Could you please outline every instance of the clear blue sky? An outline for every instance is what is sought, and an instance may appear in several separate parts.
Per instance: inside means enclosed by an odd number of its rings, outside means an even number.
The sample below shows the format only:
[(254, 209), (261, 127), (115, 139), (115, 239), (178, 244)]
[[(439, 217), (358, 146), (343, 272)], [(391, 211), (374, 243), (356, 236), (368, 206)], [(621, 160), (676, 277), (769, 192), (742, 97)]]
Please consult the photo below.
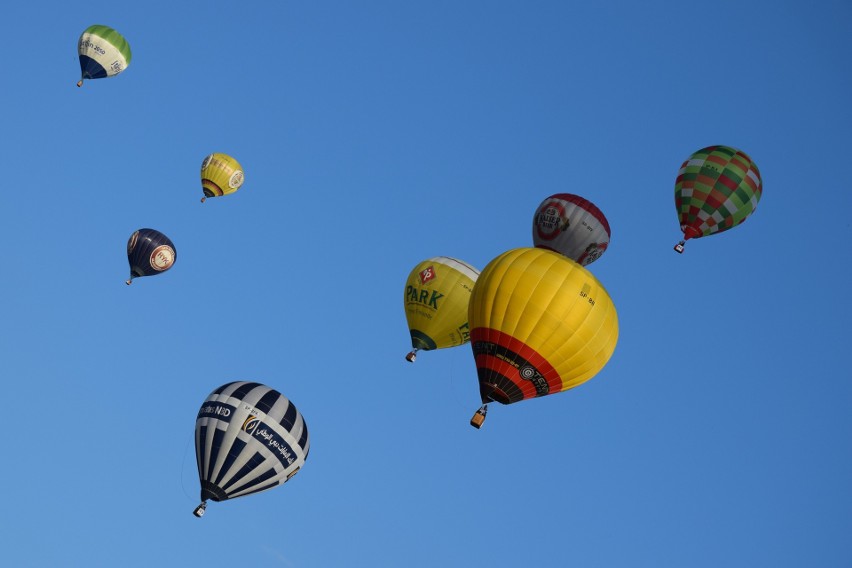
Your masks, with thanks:
[[(5, 7), (0, 241), (6, 246), (0, 288), (0, 374), (7, 394), (0, 420), (3, 564), (18, 567), (254, 565), (296, 567), (839, 567), (852, 565), (852, 387), (849, 365), (851, 190), (848, 174), (852, 128), (852, 5), (847, 1), (591, 2), (560, 1), (120, 2), (16, 2)], [(502, 251), (531, 244), (532, 213), (543, 198), (557, 192), (579, 193), (601, 207), (613, 229), (610, 249), (590, 268), (608, 289), (619, 312), (620, 336), (614, 355), (598, 377), (570, 392), (492, 410), (482, 431), (467, 425), (480, 400), (470, 346), (421, 354), (414, 366), (403, 359), (410, 346), (402, 302), (404, 281), (416, 262), (444, 254), (482, 268)], [(191, 516), (199, 497), (192, 440), (196, 411), (210, 390), (233, 380), (257, 380), (292, 398), (310, 425), (312, 450), (303, 471), (283, 488), (211, 506), (202, 520)], [(672, 194), (678, 166), (690, 153), (713, 143), (742, 148), (757, 162), (765, 188), (757, 212), (736, 230), (688, 243), (683, 256), (671, 251), (680, 236)], [(78, 87), (77, 37), (92, 23), (111, 25), (130, 41), (134, 59), (125, 74)], [(172, 237), (179, 255), (171, 271), (127, 285), (126, 239), (139, 227), (154, 227)], [(199, 164), (211, 152), (231, 153), (243, 163), (247, 180), (238, 194), (200, 204)]]

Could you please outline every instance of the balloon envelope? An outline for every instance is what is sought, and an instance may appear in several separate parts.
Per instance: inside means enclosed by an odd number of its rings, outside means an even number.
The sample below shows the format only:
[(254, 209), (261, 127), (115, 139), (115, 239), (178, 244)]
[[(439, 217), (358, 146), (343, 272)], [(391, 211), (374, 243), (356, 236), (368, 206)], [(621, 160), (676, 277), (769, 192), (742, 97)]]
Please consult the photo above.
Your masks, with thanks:
[(727, 230), (741, 223), (755, 211), (762, 193), (761, 176), (756, 164), (742, 151), (726, 146), (717, 145), (704, 148), (694, 153), (683, 162), (675, 182), (675, 203), (684, 240), (707, 236)]
[(130, 64), (132, 55), (129, 44), (122, 35), (112, 28), (102, 25), (91, 25), (81, 35), (78, 42), (78, 51), (81, 70), (81, 79), (77, 85), (81, 87), (84, 79), (95, 79), (115, 76), (125, 70)]
[(244, 184), (244, 173), (242, 167), (238, 161), (229, 155), (221, 153), (212, 153), (204, 158), (201, 167), (201, 179), (204, 196), (202, 202), (209, 197), (221, 196), (236, 192)]
[(431, 258), (416, 265), (410, 273), (406, 282), (404, 293), (404, 305), (412, 346), (416, 350), (430, 350), (455, 346), (466, 343), (469, 339), (468, 312), (468, 302), (479, 273), (477, 269), (459, 260), (449, 257), (440, 256)]
[(604, 367), (614, 351), (618, 336), (618, 324), (615, 306), (604, 287), (587, 269), (560, 254), (537, 248), (521, 248), (505, 252), (490, 262), (481, 273), (470, 299), (469, 316), (471, 331), (471, 345), (476, 364), (482, 402), (494, 401), (506, 404), (568, 390), (592, 378)]
[(126, 284), (130, 284), (133, 278), (159, 274), (170, 269), (176, 260), (176, 249), (171, 240), (164, 234), (154, 229), (144, 228), (134, 232), (129, 239), (127, 245), (127, 254), (130, 267), (130, 278)]
[(561, 193), (552, 195), (541, 202), (537, 209), (533, 218), (533, 245), (537, 247), (555, 251), (585, 266), (598, 259), (608, 247), (611, 234), (608, 221), (599, 208), (585, 198), (573, 194)]
[(286, 482), (304, 465), (311, 447), (305, 419), (292, 403), (278, 391), (256, 382), (237, 381), (226, 384), (213, 391), (202, 404), (197, 416), (195, 430), (195, 443), (202, 502), (209, 500), (222, 501), (271, 489)]

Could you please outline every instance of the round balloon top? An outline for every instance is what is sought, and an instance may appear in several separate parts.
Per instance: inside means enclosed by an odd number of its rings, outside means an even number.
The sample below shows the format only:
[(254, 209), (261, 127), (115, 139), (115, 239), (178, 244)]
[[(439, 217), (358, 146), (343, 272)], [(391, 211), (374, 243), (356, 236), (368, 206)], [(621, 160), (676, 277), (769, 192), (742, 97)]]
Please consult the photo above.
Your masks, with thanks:
[(123, 36), (112, 28), (102, 25), (91, 25), (81, 35), (78, 42), (78, 50), (81, 73), (81, 78), (77, 85), (82, 86), (84, 80), (111, 77), (119, 74), (129, 66), (132, 57), (129, 44)]
[(129, 238), (127, 245), (127, 254), (130, 267), (130, 278), (125, 282), (129, 285), (135, 277), (150, 276), (162, 273), (170, 269), (176, 260), (176, 248), (170, 239), (162, 233), (154, 229), (144, 228), (136, 231)]
[(202, 503), (195, 510), (195, 516), (203, 516), (207, 500), (222, 501), (271, 489), (291, 479), (305, 463), (310, 450), (310, 441), (306, 422), (293, 403), (275, 389), (256, 382), (237, 381), (226, 384), (213, 391), (202, 404), (197, 415), (195, 429), (195, 444)]
[(585, 266), (597, 260), (607, 249), (611, 235), (609, 223), (601, 210), (590, 201), (577, 195), (566, 193), (558, 193), (550, 196), (540, 203), (533, 218), (533, 243), (535, 247), (551, 250), (559, 253)]
[(222, 196), (236, 192), (244, 184), (244, 174), (241, 164), (234, 158), (224, 153), (212, 153), (205, 157), (201, 166), (201, 179), (204, 196), (200, 201), (204, 202), (208, 197)]
[(674, 249), (682, 253), (684, 242), (689, 239), (707, 236), (725, 231), (740, 224), (755, 211), (762, 194), (762, 184), (760, 172), (756, 164), (745, 152), (728, 146), (717, 145), (704, 148), (694, 153), (684, 161), (678, 173), (675, 185), (675, 204), (684, 238)]

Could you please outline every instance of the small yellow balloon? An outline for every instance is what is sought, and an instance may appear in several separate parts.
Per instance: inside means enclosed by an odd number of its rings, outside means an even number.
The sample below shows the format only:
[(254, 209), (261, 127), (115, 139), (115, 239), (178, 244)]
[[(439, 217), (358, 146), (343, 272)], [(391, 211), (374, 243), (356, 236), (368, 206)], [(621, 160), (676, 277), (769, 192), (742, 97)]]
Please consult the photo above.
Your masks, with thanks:
[(448, 257), (434, 257), (420, 263), (409, 273), (404, 292), (404, 304), (413, 350), (405, 358), (411, 362), (415, 361), (417, 350), (430, 350), (461, 345), (469, 341), (468, 304), (474, 285), (479, 274), (478, 270), (459, 260)]
[(242, 167), (238, 161), (229, 155), (221, 153), (213, 153), (204, 158), (201, 167), (201, 179), (204, 196), (200, 201), (204, 202), (206, 198), (226, 195), (236, 192), (244, 184), (244, 173)]
[(565, 391), (588, 381), (601, 370), (613, 354), (618, 338), (618, 325), (616, 309), (607, 291), (588, 269), (556, 252), (535, 248), (520, 248), (505, 252), (490, 262), (481, 273), (470, 299), (469, 314), (471, 341), (483, 403), (494, 401), (506, 404)]

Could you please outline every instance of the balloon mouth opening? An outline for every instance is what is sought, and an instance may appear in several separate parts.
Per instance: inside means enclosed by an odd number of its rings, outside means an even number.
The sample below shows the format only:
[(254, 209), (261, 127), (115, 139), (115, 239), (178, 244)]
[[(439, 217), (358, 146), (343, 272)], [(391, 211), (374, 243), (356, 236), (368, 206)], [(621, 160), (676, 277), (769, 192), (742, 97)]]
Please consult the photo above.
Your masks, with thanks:
[(415, 329), (410, 329), (410, 335), (412, 343), (412, 347), (416, 350), (422, 350), (427, 351), (437, 349), (437, 344), (431, 337), (419, 330)]
[(697, 229), (691, 226), (683, 226), (682, 229), (684, 236), (684, 240), (687, 240), (691, 238), (697, 238), (701, 236), (701, 232)]
[(480, 383), (480, 391), (483, 404), (494, 401), (505, 405), (510, 403), (510, 397), (501, 389), (496, 384)]
[(224, 195), (224, 191), (215, 183), (211, 180), (204, 178), (202, 181), (202, 190), (206, 198), (210, 198)]
[(226, 492), (216, 485), (208, 481), (201, 481), (201, 500), (204, 501), (211, 500), (217, 502), (223, 501), (228, 499), (228, 496)]

